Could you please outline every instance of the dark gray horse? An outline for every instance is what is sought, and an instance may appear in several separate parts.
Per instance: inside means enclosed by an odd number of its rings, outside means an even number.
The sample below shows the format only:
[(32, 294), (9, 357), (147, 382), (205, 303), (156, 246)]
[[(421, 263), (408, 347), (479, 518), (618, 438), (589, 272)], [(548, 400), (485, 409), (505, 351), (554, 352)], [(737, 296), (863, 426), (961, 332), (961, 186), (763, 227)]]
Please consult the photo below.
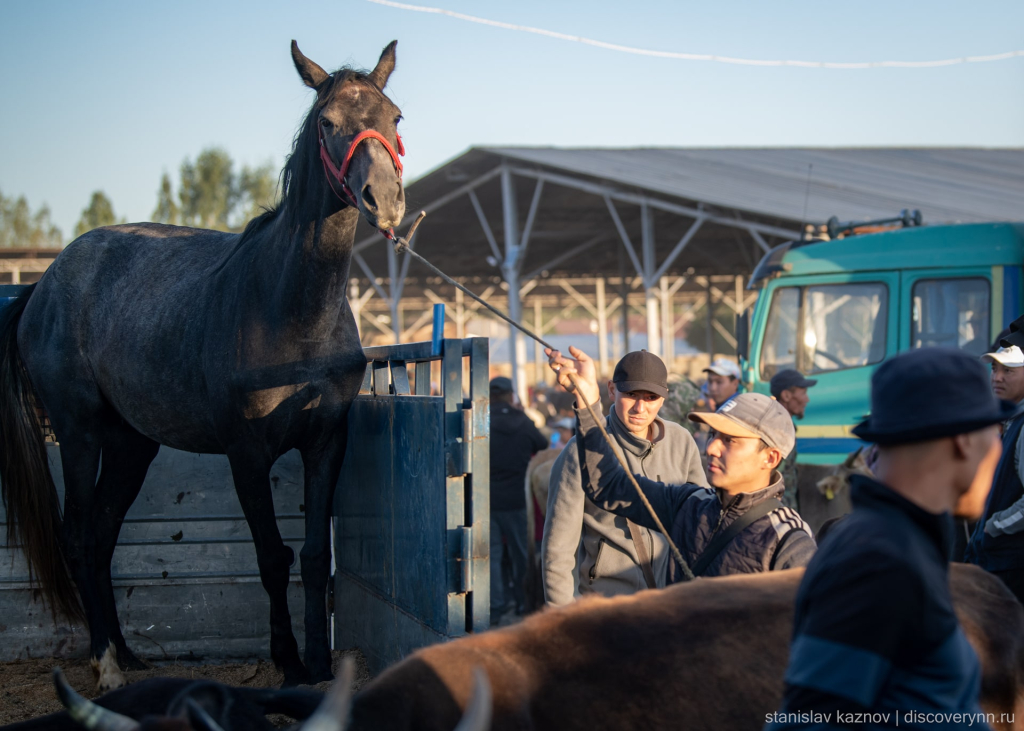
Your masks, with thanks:
[[(271, 655), (290, 685), (332, 678), (326, 613), (331, 505), (345, 452), (348, 411), (361, 383), (366, 363), (346, 294), (352, 247), (359, 213), (381, 231), (397, 225), (405, 213), (397, 128), (401, 111), (381, 92), (396, 64), (393, 41), (369, 74), (343, 69), (330, 75), (300, 52), (293, 40), (292, 57), (301, 78), (318, 96), (300, 129), (282, 175), (283, 197), (278, 207), (254, 219), (241, 235), (152, 224), (120, 225), (93, 230), (68, 245), (37, 284), (4, 310), (0, 322), (0, 476), (12, 529), (9, 538), (21, 543), (53, 609), (86, 618), (103, 690), (124, 683), (113, 659), (124, 669), (141, 667), (120, 631), (111, 582), (111, 560), (121, 525), (161, 444), (189, 452), (227, 454), (240, 502), (254, 539), (262, 582), (270, 597)], [(283, 543), (275, 519), (268, 473), (275, 460), (290, 449), (300, 450), (305, 472), (306, 535), (300, 558), (305, 596), (305, 667), (292, 632), (286, 592), (294, 552)], [(47, 411), (60, 446), (66, 493), (62, 523), (34, 403)], [(344, 182), (327, 178), (327, 168), (342, 168), (351, 159)], [(351, 150), (355, 136), (368, 129), (378, 134)]]

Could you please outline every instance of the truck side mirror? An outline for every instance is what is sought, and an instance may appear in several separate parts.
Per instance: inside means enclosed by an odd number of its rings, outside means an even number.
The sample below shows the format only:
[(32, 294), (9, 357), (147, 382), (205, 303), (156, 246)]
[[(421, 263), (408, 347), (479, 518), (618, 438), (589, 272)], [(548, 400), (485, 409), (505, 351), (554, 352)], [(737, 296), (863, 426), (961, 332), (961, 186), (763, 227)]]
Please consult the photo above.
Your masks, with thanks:
[(736, 348), (738, 358), (742, 364), (749, 360), (749, 337), (750, 327), (749, 320), (750, 312), (747, 310), (736, 316), (735, 329), (735, 335), (737, 343)]

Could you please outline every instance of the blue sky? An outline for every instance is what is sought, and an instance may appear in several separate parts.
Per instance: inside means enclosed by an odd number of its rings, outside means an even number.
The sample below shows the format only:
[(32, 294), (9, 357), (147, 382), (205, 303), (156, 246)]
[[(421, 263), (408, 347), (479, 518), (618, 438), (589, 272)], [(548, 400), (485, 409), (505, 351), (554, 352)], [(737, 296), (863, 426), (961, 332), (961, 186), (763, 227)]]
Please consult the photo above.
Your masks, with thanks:
[[(119, 215), (146, 221), (155, 205), (160, 175), (166, 171), (176, 180), (181, 161), (214, 144), (226, 148), (237, 163), (281, 165), (312, 96), (295, 74), (287, 48), (294, 37), (308, 56), (330, 70), (347, 63), (372, 68), (384, 44), (398, 38), (398, 65), (388, 92), (403, 109), (407, 176), (412, 179), (474, 145), (645, 146), (1024, 146), (1024, 59), (926, 69), (839, 70), (747, 67), (634, 56), (568, 42), (352, 0), (297, 2), (34, 2), (0, 3), (0, 192), (27, 196), (32, 207), (47, 203), (67, 238), (93, 190), (105, 190)], [(421, 4), (643, 48), (756, 58), (842, 61), (935, 59), (1024, 49), (1024, 2), (901, 2), (744, 1), (704, 2), (472, 2), (468, 0), (425, 0)]]

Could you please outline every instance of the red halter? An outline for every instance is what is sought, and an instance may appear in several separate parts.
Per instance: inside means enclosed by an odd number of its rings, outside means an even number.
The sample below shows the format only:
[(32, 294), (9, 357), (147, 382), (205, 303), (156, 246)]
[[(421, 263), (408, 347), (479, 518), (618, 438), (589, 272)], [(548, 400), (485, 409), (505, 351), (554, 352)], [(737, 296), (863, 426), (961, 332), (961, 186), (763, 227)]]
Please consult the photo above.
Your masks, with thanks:
[[(358, 204), (346, 181), (347, 172), (358, 145), (365, 140), (373, 138), (381, 142), (389, 154), (400, 179), (404, 170), (398, 155), (404, 156), (405, 150), (401, 137), (396, 133), (398, 148), (398, 154), (384, 136), (375, 130), (365, 130), (357, 134), (350, 144), (341, 165), (340, 169), (336, 167), (326, 149), (322, 134), (322, 128), (318, 125), (320, 149), (320, 155), (330, 187), (338, 198), (355, 209)], [(334, 187), (331, 177), (336, 179), (341, 185), (341, 195)], [(383, 235), (389, 239), (393, 238), (393, 233), (381, 231)]]

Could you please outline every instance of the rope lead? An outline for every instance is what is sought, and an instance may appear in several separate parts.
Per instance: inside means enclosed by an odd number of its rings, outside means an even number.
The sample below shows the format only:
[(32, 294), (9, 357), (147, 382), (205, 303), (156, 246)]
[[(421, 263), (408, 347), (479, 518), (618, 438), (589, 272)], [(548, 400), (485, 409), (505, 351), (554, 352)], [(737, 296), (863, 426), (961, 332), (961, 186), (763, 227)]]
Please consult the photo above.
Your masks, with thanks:
[[(407, 253), (422, 263), (445, 281), (471, 297), (495, 315), (517, 329), (549, 350), (557, 350), (553, 346), (525, 327), (513, 320), (467, 288), (450, 277), (408, 246), (418, 227), (426, 215), (426, 211), (421, 211), (411, 226), (406, 237), (394, 237), (394, 250), (396, 254)], [(695, 577), (680, 551), (671, 538), (627, 464), (617, 444), (612, 440), (600, 418), (591, 405), (581, 398), (587, 410), (599, 429), (602, 435), (611, 447), (615, 456), (636, 490), (642, 502), (652, 517), (658, 529), (669, 543), (670, 549), (686, 580), (691, 580)], [(572, 372), (568, 374), (573, 383), (574, 391), (578, 388), (578, 375)]]

